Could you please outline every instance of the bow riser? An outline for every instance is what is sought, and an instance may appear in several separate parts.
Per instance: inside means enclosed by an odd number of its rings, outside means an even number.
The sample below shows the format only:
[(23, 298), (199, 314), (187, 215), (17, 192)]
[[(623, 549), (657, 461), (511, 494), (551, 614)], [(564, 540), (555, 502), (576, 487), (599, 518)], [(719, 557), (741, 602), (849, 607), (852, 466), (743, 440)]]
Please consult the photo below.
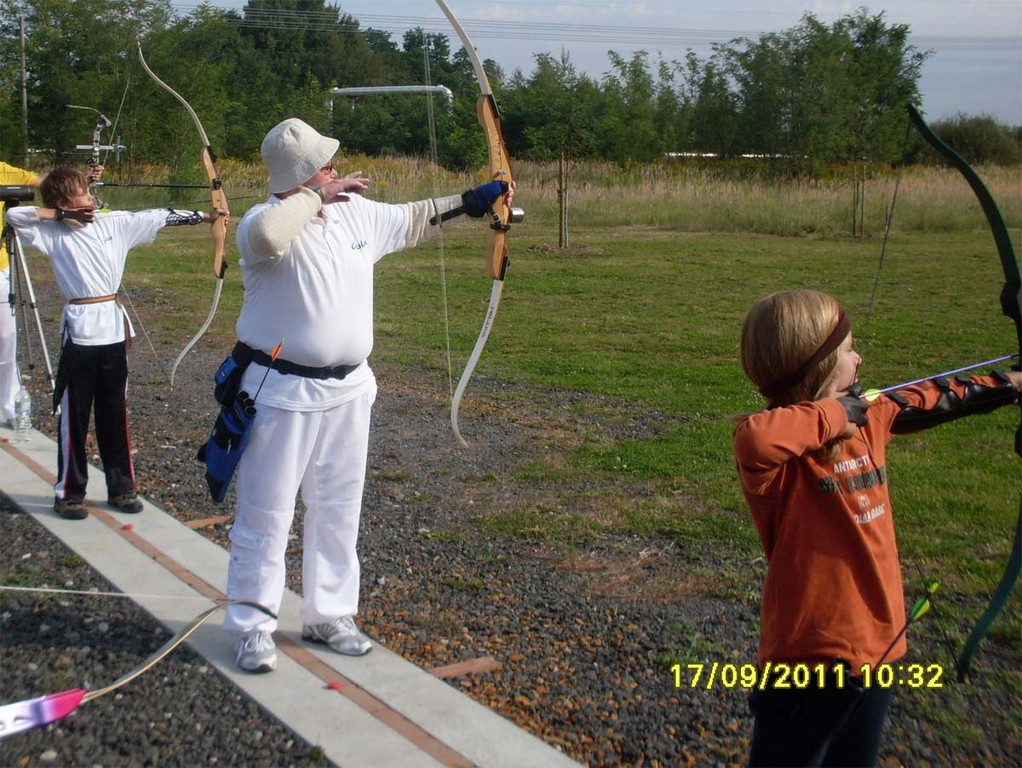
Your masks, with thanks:
[[(492, 95), (482, 95), (477, 102), (477, 118), (486, 136), (490, 161), (491, 180), (510, 182), (512, 178), (510, 163), (506, 153), (497, 107)], [(512, 214), (511, 209), (505, 198), (501, 198), (492, 208), (492, 218), (491, 227), (494, 231), (488, 258), (491, 277), (496, 280), (503, 280), (509, 263), (506, 244), (506, 232), (510, 229)]]
[[(211, 147), (207, 146), (202, 151), (202, 159), (207, 175), (211, 179), (209, 188), (213, 207), (220, 210), (229, 210), (228, 200), (215, 166), (216, 156)], [(219, 216), (212, 226), (212, 234), (214, 241), (214, 252), (212, 262), (212, 271), (215, 278), (220, 280), (224, 278), (227, 266), (225, 257), (227, 229), (228, 225), (227, 219)]]

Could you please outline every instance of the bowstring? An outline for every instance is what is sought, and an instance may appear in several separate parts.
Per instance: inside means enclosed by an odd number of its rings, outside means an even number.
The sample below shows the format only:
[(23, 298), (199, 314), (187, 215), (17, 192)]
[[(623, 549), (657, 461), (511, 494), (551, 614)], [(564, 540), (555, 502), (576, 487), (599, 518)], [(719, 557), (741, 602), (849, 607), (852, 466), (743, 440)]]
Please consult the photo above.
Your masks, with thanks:
[[(939, 608), (936, 601), (931, 597), (930, 603), (933, 615), (937, 628), (939, 629), (953, 664), (958, 657), (954, 644), (949, 636), (943, 613)], [(929, 580), (925, 576), (922, 568), (917, 560), (913, 559), (913, 563), (924, 590)]]
[(126, 79), (125, 89), (123, 91), (119, 106), (113, 122), (109, 129), (109, 147), (106, 151), (103, 164), (105, 166), (113, 147), (116, 134), (117, 127), (122, 114), (131, 79), (130, 72)]
[(882, 241), (880, 253), (873, 278), (871, 291), (861, 334), (865, 339), (868, 335), (866, 332), (870, 324), (873, 314), (878, 293), (881, 275), (883, 268), (901, 182), (903, 177), (911, 131), (911, 122), (906, 119), (906, 126), (905, 135), (902, 142), (901, 157), (890, 204), (886, 208)]
[(142, 333), (165, 380), (169, 380), (169, 375), (162, 360), (157, 352), (146, 327), (142, 320), (127, 288), (123, 280), (120, 289), (127, 302), (131, 312), (134, 316), (137, 323)]
[[(449, 393), (449, 399), (453, 402), (454, 386), (451, 339), (447, 287), (445, 252), (445, 235), (441, 218), (438, 214), (438, 225), (437, 244), (440, 275), (442, 308)], [(427, 107), (428, 125), (433, 198), (437, 199), (440, 194), (439, 186), (440, 170), (438, 155), (438, 145), (433, 93), (428, 90), (426, 103)], [(430, 42), (428, 38), (423, 48), (424, 77), (426, 86), (432, 85), (429, 55)]]
[[(868, 331), (876, 304), (883, 269), (901, 183), (904, 175), (912, 129), (911, 121), (906, 118), (906, 124), (895, 181), (890, 203), (885, 210), (884, 224), (881, 248), (873, 278), (870, 295), (864, 320), (862, 324), (861, 338), (869, 339)], [(958, 658), (942, 618), (931, 598), (931, 605), (939, 628), (952, 659)], [(924, 589), (928, 581), (918, 560), (912, 560)]]
[[(135, 305), (125, 282), (122, 277), (120, 292), (126, 300), (131, 314), (134, 318), (164, 378), (168, 379), (168, 374), (162, 360), (156, 350), (146, 326), (141, 317)], [(130, 87), (131, 77), (130, 72), (127, 76), (125, 85), (114, 121), (108, 129), (108, 148), (101, 164), (105, 166), (114, 145), (117, 127), (122, 114), (127, 95)], [(126, 338), (126, 343), (130, 343), (130, 339)]]

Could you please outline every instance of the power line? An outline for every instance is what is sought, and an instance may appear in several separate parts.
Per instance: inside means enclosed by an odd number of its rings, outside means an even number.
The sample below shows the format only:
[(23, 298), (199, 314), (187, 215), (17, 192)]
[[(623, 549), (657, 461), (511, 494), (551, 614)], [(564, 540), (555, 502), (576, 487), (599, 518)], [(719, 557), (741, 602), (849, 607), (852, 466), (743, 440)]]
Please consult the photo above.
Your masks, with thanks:
[[(473, 39), (490, 39), (563, 42), (615, 45), (640, 45), (654, 49), (664, 47), (689, 47), (714, 43), (723, 43), (742, 38), (754, 39), (767, 33), (761, 30), (740, 30), (561, 23), (555, 22), (513, 22), (466, 18), (461, 21)], [(335, 11), (308, 12), (274, 9), (249, 9), (244, 13), (236, 11), (240, 19), (239, 26), (257, 29), (299, 29), (313, 31), (348, 31), (374, 29), (407, 31), (418, 28), (429, 34), (451, 35), (450, 27), (443, 17), (381, 14), (362, 14), (356, 18), (356, 25), (338, 24)], [(1019, 36), (938, 36), (914, 36), (910, 42), (918, 48), (991, 51), (998, 50), (1017, 50), (1020, 44)], [(201, 6), (174, 2), (172, 6), (176, 11), (189, 13)]]
[[(462, 23), (473, 39), (491, 39), (627, 45), (642, 45), (652, 48), (702, 45), (728, 42), (741, 38), (755, 39), (766, 33), (762, 31), (685, 28), (644, 27), (566, 24), (555, 21), (503, 21), (491, 19), (462, 18)], [(358, 17), (356, 25), (337, 24), (335, 11), (302, 11), (267, 8), (263, 9), (248, 9), (239, 15), (238, 25), (250, 29), (279, 29), (308, 30), (314, 32), (336, 32), (374, 29), (407, 31), (418, 28), (429, 34), (451, 35), (451, 29), (444, 16), (421, 16), (402, 14), (364, 13)], [(1002, 50), (1017, 50), (1021, 42), (1018, 36), (985, 37), (976, 35), (950, 36), (935, 35), (912, 38), (913, 44), (920, 48)], [(187, 3), (172, 3), (176, 10), (189, 12), (200, 6)]]

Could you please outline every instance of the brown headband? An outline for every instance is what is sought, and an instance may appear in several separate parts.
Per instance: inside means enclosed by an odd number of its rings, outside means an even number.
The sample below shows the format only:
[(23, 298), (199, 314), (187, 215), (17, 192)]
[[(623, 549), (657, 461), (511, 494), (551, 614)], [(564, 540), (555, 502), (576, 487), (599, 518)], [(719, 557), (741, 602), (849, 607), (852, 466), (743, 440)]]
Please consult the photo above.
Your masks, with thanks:
[(850, 331), (851, 323), (844, 310), (840, 309), (836, 326), (829, 336), (810, 358), (794, 372), (782, 380), (771, 385), (760, 388), (760, 393), (769, 398), (776, 397), (802, 381), (808, 374), (836, 349), (840, 346)]

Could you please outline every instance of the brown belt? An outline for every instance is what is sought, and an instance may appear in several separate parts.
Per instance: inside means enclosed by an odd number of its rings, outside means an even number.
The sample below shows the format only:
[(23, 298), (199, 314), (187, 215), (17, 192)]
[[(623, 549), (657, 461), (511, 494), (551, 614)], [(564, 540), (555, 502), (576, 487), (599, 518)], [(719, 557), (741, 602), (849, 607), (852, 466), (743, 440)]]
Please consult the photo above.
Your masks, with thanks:
[[(118, 296), (114, 294), (105, 296), (70, 299), (68, 303), (72, 305), (88, 305), (108, 302), (113, 301), (122, 306)], [(131, 349), (131, 343), (130, 326), (127, 314), (124, 314), (124, 326), (125, 346), (126, 350)]]
[(67, 303), (74, 305), (87, 305), (101, 303), (118, 300), (116, 294), (104, 296), (70, 299)]

